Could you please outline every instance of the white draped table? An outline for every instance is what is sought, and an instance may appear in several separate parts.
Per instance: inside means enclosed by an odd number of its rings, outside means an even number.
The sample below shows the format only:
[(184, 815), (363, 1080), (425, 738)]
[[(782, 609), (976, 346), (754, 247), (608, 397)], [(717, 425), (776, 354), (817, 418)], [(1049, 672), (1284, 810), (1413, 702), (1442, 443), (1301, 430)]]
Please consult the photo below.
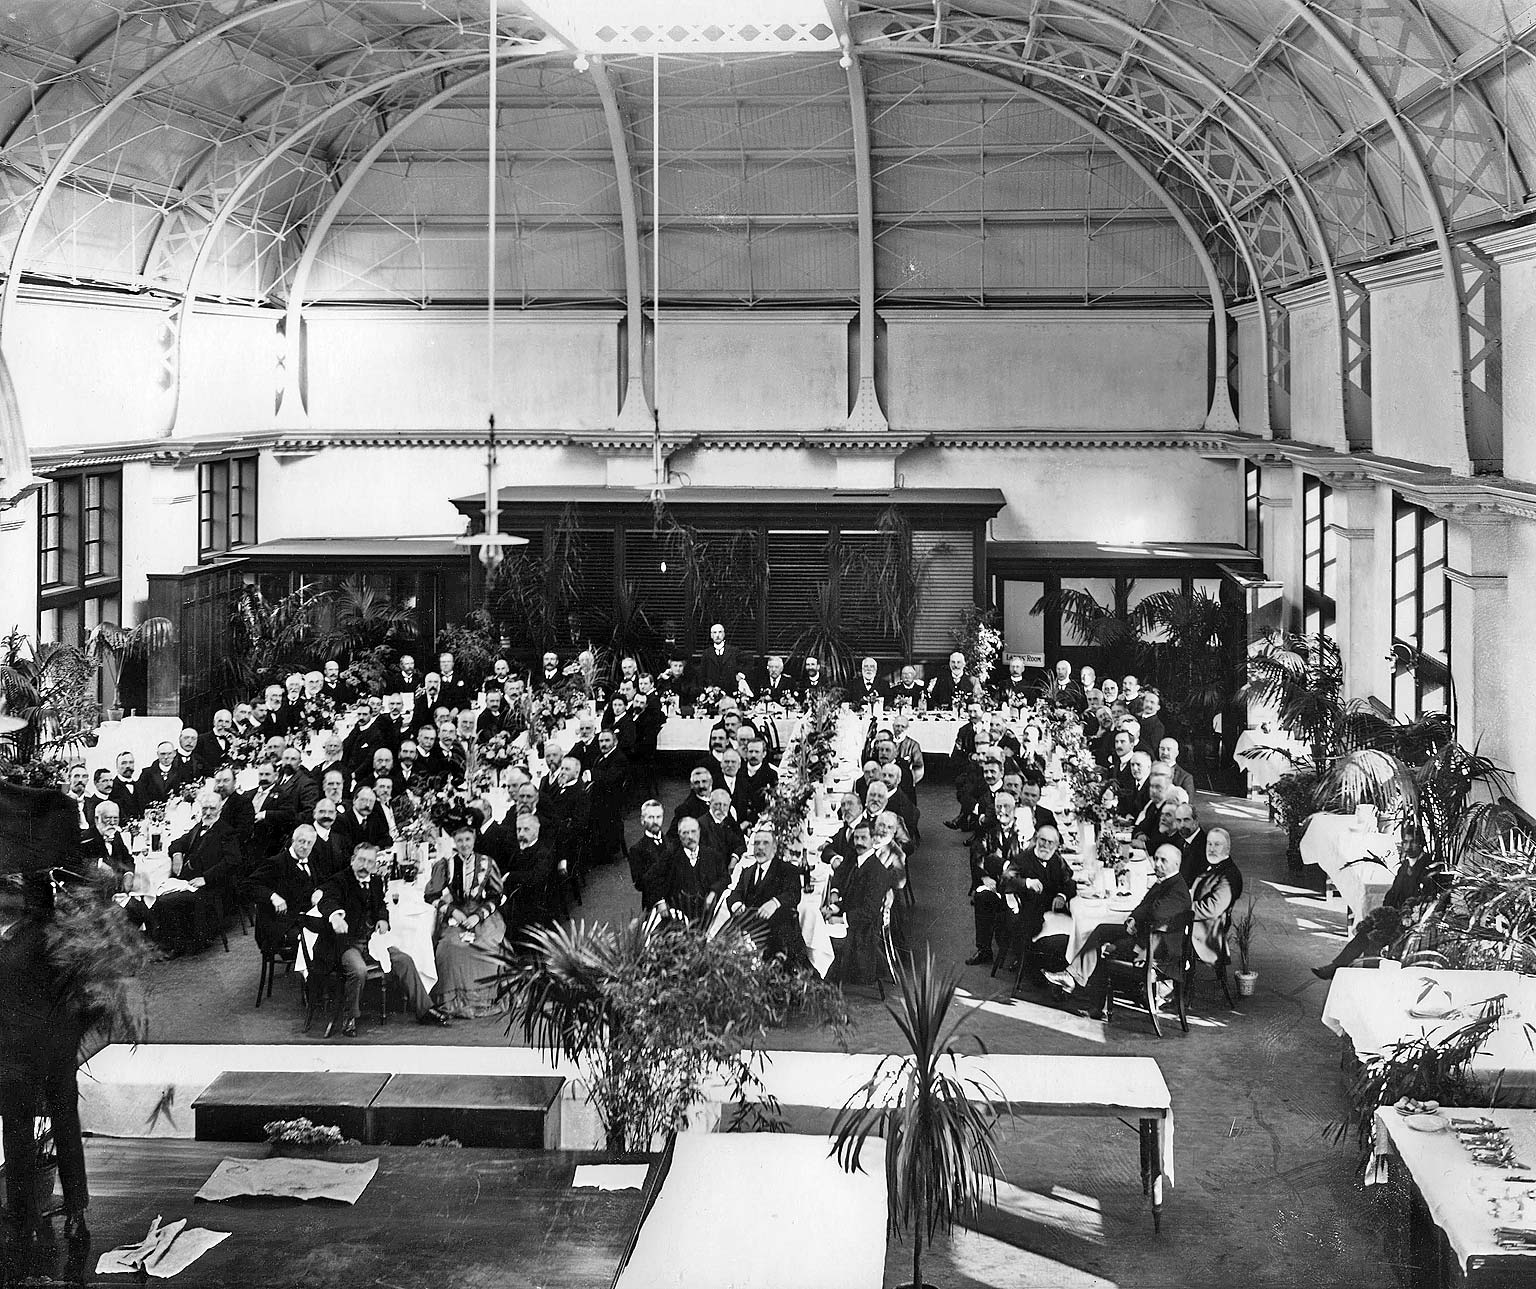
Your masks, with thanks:
[[(1525, 1033), (1526, 1022), (1536, 1022), (1536, 978), (1505, 971), (1339, 969), (1332, 981), (1320, 1019), (1335, 1034), (1348, 1037), (1359, 1057), (1374, 1054), (1403, 1039), (1443, 1035), (1473, 1020), (1479, 1004), (1497, 994), (1506, 994), (1506, 1011), (1501, 1024), (1471, 1064), (1472, 1074), (1490, 1087), (1496, 1078), (1501, 1081), (1501, 1098), (1536, 1106), (1536, 1053)], [(1413, 1015), (1415, 1010), (1439, 1013), (1450, 1008), (1456, 1015)], [(1420, 1002), (1428, 983), (1430, 993)], [(1536, 1168), (1536, 1158), (1525, 1161)]]
[(1395, 835), (1360, 829), (1353, 815), (1339, 815), (1320, 812), (1311, 816), (1299, 846), (1303, 862), (1321, 868), (1344, 899), (1352, 919), (1358, 919), (1380, 906), (1399, 868), (1398, 839)]
[[(370, 936), (368, 955), (386, 974), (390, 971), (389, 948), (397, 948), (414, 962), (425, 989), (430, 992), (437, 982), (433, 934), (435, 929), (437, 910), (435, 905), (425, 900), (423, 892), (430, 868), (428, 864), (414, 884), (392, 879), (386, 886), (386, 911), (389, 922), (389, 930)], [(308, 956), (312, 959), (318, 938), (317, 932), (306, 929), (303, 933)], [(305, 973), (305, 955), (301, 954), (296, 965), (301, 975)]]
[[(1428, 1132), (1413, 1129), (1392, 1107), (1376, 1111), (1375, 1124), (1377, 1154), (1397, 1161), (1412, 1177), (1430, 1218), (1443, 1233), (1466, 1279), (1467, 1289), (1475, 1289), (1484, 1275), (1497, 1277), (1498, 1284), (1536, 1283), (1536, 1250), (1501, 1249), (1495, 1239), (1495, 1227), (1536, 1228), (1536, 1188), (1529, 1183), (1508, 1181), (1509, 1169), (1478, 1165), (1450, 1129), (1448, 1119), (1484, 1117), (1507, 1129), (1518, 1160), (1529, 1166), (1519, 1174), (1528, 1177), (1536, 1162), (1536, 1111), (1500, 1109), (1443, 1109), (1438, 1117), (1448, 1122), (1442, 1131)], [(1496, 1202), (1501, 1215), (1495, 1219), (1490, 1206)]]
[(1266, 788), (1294, 769), (1294, 761), (1307, 754), (1306, 746), (1292, 737), (1282, 733), (1249, 728), (1240, 732), (1234, 748), (1233, 760), (1248, 777), (1249, 791)]

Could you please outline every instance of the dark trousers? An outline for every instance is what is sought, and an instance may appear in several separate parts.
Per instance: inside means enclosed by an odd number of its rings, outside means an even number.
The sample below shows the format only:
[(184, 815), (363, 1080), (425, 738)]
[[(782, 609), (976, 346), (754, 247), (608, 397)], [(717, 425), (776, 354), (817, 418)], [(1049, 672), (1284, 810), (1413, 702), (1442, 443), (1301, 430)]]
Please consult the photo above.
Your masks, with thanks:
[(994, 941), (1003, 927), (1007, 911), (1001, 895), (991, 890), (978, 890), (973, 892), (972, 898), (976, 948), (978, 952), (992, 953)]
[(3, 1118), (3, 1139), (9, 1212), (24, 1225), (36, 1222), (35, 1145), (35, 1120), (46, 1113), (52, 1124), (60, 1180), (66, 1211), (84, 1211), (89, 1201), (79, 1110), (74, 1054), (73, 1050), (39, 1069), (26, 1072), (33, 1077), (10, 1075), (0, 1078), (0, 1114)]
[(1086, 984), (1085, 991), (1091, 1003), (1102, 1003), (1108, 991), (1109, 962), (1111, 958), (1130, 958), (1139, 946), (1145, 949), (1145, 943), (1132, 936), (1121, 923), (1108, 923), (1095, 927), (1078, 955), (1085, 956), (1092, 950), (1099, 950), (1098, 958)]
[[(342, 953), (341, 966), (344, 982), (343, 1012), (345, 1020), (356, 1020), (361, 1014), (361, 995), (371, 960), (366, 955), (367, 941), (349, 943)], [(413, 960), (399, 949), (391, 947), (389, 951), (391, 966), (391, 975), (403, 992), (407, 1006), (418, 1018), (431, 1009), (432, 1003)]]

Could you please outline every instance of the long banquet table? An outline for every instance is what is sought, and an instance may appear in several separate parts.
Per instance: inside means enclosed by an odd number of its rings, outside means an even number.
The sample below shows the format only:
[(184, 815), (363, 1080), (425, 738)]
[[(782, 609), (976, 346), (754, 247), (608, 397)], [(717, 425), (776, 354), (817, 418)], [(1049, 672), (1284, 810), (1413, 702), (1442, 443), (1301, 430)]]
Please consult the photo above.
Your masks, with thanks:
[[(1526, 1035), (1526, 1022), (1536, 1022), (1536, 978), (1505, 971), (1344, 969), (1337, 971), (1324, 1004), (1322, 1023), (1335, 1033), (1348, 1038), (1358, 1056), (1372, 1055), (1403, 1039), (1443, 1035), (1466, 1024), (1476, 1014), (1476, 1005), (1495, 995), (1506, 995), (1506, 1009), (1502, 1022), (1471, 1065), (1472, 1074), (1487, 1085), (1500, 1080), (1502, 1102), (1536, 1106), (1536, 1053)], [(1431, 1010), (1455, 1009), (1457, 1014), (1445, 1017), (1412, 1015), (1427, 984), (1434, 986), (1424, 1003)], [(1526, 1161), (1536, 1168), (1536, 1158)]]

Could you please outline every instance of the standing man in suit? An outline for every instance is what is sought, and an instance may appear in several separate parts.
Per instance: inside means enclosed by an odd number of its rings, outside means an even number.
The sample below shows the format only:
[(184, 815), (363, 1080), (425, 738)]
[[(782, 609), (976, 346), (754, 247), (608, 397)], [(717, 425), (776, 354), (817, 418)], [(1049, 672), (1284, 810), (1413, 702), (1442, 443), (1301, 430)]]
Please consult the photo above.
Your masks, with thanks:
[(640, 812), (642, 835), (636, 842), (628, 847), (628, 857), (633, 885), (641, 895), (643, 908), (648, 911), (655, 902), (656, 896), (646, 887), (645, 880), (648, 873), (665, 865), (671, 847), (663, 834), (664, 811), (661, 802), (650, 798), (641, 805)]
[[(1161, 692), (1154, 688), (1141, 690), (1141, 705), (1139, 718), (1140, 728), (1139, 747), (1154, 757), (1167, 734), (1161, 714)], [(1127, 677), (1128, 682), (1133, 678)]]
[(671, 836), (676, 836), (682, 819), (690, 818), (700, 820), (708, 815), (710, 798), (715, 783), (710, 769), (701, 765), (692, 770), (689, 777), (690, 795), (675, 807), (668, 831)]
[(717, 687), (729, 695), (734, 695), (745, 681), (746, 659), (741, 650), (727, 643), (724, 625), (717, 623), (710, 627), (710, 645), (702, 651), (699, 665), (698, 682), (701, 687)]
[(457, 673), (455, 659), (452, 653), (446, 652), (439, 655), (439, 669), (438, 673), (443, 701), (452, 712), (467, 708), (471, 705), (472, 693), (470, 686), (462, 676)]
[(623, 817), (629, 770), (627, 759), (617, 746), (617, 735), (610, 728), (597, 735), (598, 753), (590, 768), (589, 807), (590, 858), (593, 864), (605, 864), (615, 857), (625, 858), (625, 849)]
[(135, 759), (133, 753), (125, 751), (118, 755), (115, 762), (116, 774), (112, 781), (108, 797), (119, 806), (120, 816), (124, 824), (134, 822), (143, 816), (145, 807), (138, 790), (135, 774)]
[(211, 777), (222, 766), (231, 762), (234, 745), (233, 713), (228, 710), (222, 709), (214, 713), (212, 728), (198, 736), (197, 749), (204, 777)]

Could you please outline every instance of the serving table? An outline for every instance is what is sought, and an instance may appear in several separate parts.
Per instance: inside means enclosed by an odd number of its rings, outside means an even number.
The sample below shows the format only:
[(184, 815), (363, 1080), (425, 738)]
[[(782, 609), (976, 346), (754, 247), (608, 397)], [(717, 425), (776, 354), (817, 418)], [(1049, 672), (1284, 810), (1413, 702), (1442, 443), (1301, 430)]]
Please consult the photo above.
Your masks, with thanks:
[(1508, 1176), (1536, 1176), (1527, 1169), (1516, 1171), (1476, 1164), (1449, 1127), (1449, 1119), (1484, 1117), (1508, 1129), (1520, 1162), (1536, 1165), (1536, 1110), (1442, 1110), (1435, 1118), (1446, 1122), (1444, 1131), (1417, 1131), (1391, 1107), (1378, 1110), (1375, 1117), (1376, 1151), (1386, 1162), (1394, 1185), (1408, 1193), (1410, 1284), (1416, 1289), (1463, 1284), (1470, 1289), (1511, 1289), (1536, 1283), (1536, 1250), (1501, 1249), (1495, 1237), (1495, 1227), (1536, 1229), (1536, 1183), (1507, 1181)]

